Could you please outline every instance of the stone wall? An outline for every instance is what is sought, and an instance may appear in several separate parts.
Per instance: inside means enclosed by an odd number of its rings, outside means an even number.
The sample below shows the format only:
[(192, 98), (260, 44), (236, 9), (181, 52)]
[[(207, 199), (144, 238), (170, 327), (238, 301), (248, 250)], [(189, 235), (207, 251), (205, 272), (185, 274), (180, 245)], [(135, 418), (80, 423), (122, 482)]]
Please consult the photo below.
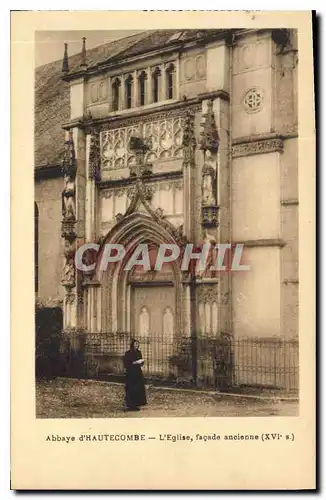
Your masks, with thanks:
[(61, 235), (61, 220), (62, 214), (61, 195), (64, 181), (60, 178), (50, 179), (38, 180), (35, 184), (35, 201), (37, 204), (39, 212), (39, 228), (38, 271), (39, 275), (38, 286), (38, 299), (45, 305), (49, 307), (60, 305), (64, 295), (61, 283), (63, 259), (63, 247)]
[(250, 271), (232, 275), (232, 310), (233, 334), (240, 336), (246, 336), (294, 338), (297, 334), (298, 318), (298, 178), (296, 103), (296, 52), (292, 33), (287, 47), (277, 45), (272, 31), (263, 31), (238, 39), (233, 50), (233, 77), (231, 93), (232, 111), (232, 136), (233, 140), (232, 155), (232, 239), (245, 245), (243, 264), (250, 264)]

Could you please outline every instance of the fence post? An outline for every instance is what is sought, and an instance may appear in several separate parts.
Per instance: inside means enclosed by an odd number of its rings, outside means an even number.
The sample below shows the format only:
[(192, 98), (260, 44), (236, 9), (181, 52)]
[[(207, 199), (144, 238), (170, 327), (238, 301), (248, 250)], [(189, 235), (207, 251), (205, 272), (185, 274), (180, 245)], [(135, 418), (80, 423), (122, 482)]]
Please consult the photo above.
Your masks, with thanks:
[(197, 340), (196, 317), (196, 295), (195, 291), (196, 281), (196, 277), (192, 274), (190, 285), (190, 308), (191, 314), (190, 312), (191, 322), (191, 349), (192, 371), (192, 375), (193, 383), (197, 385)]
[(276, 341), (274, 344), (274, 386), (276, 389), (277, 385), (277, 346), (279, 345), (279, 341)]

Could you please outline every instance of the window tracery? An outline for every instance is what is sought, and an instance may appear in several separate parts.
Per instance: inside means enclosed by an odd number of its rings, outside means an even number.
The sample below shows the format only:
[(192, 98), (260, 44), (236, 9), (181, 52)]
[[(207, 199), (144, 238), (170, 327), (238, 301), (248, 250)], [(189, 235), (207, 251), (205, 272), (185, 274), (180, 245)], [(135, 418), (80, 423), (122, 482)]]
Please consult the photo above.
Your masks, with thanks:
[(126, 101), (126, 108), (129, 109), (131, 108), (133, 103), (132, 104), (133, 85), (133, 77), (130, 75), (126, 78), (125, 83)]
[(117, 111), (119, 109), (120, 93), (120, 87), (121, 83), (119, 79), (117, 78), (116, 78), (113, 83), (112, 86), (112, 109), (113, 111)]

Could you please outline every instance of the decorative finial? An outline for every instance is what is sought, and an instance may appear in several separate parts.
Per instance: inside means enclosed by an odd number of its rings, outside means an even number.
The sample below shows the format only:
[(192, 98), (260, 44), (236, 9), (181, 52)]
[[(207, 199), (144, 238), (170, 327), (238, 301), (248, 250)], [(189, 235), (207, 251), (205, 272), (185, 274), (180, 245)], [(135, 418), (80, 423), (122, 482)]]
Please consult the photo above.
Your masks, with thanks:
[(67, 73), (69, 72), (68, 52), (68, 44), (66, 43), (64, 43), (64, 55), (63, 59), (62, 72)]
[(82, 40), (82, 47), (81, 58), (81, 62), (80, 66), (83, 67), (87, 68), (86, 57), (86, 37), (83, 37)]

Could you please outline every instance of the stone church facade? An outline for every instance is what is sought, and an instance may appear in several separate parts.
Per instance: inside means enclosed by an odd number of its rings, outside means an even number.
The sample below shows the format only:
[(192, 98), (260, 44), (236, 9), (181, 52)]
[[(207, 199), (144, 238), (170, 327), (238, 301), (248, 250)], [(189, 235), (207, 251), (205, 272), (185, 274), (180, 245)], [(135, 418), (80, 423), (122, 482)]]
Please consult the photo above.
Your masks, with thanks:
[[(35, 145), (35, 198), (37, 218), (37, 246), (36, 287), (38, 300), (44, 305), (62, 307), (64, 332), (98, 334), (102, 337), (132, 334), (143, 339), (152, 335), (178, 345), (178, 339), (204, 334), (211, 338), (250, 339), (290, 341), (298, 337), (298, 195), (297, 51), (295, 30), (221, 30), (162, 30), (145, 32), (87, 51), (85, 38), (81, 44), (81, 53), (69, 58), (66, 45), (63, 63), (51, 63), (36, 70)], [(85, 243), (97, 243), (102, 251), (106, 243), (118, 243), (131, 250), (138, 244), (148, 244), (154, 257), (161, 243), (201, 245), (207, 243), (242, 243), (244, 263), (250, 266), (249, 272), (182, 272), (177, 262), (166, 265), (161, 271), (123, 270), (128, 254), (120, 263), (103, 272), (96, 266), (93, 272), (77, 271), (74, 264), (75, 251)], [(260, 365), (265, 364), (263, 347), (259, 349)]]

